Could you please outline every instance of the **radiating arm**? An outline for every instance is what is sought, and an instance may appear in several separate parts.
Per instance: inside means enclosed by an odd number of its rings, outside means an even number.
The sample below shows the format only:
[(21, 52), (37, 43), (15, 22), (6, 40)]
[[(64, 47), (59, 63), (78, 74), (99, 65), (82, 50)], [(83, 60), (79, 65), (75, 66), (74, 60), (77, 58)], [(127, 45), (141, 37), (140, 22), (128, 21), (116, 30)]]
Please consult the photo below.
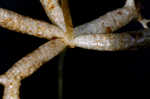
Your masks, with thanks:
[(135, 39), (134, 39), (128, 34), (89, 34), (85, 35), (79, 36), (75, 38), (74, 42), (77, 47), (81, 47), (82, 48), (95, 50), (102, 51), (113, 51), (126, 49), (130, 46), (134, 44), (135, 44)]
[(20, 60), (12, 66), (12, 68), (7, 71), (6, 75), (10, 76), (10, 78), (12, 78), (16, 76), (18, 78), (24, 78), (30, 75), (35, 71), (43, 64), (51, 59), (59, 53), (64, 49), (66, 45), (59, 39), (55, 39), (57, 40), (52, 40), (48, 42), (45, 44), (44, 44), (37, 49), (31, 53), (27, 55)]
[(147, 43), (145, 42), (150, 42), (150, 29), (146, 29), (146, 30), (131, 32), (122, 33), (118, 34), (115, 33), (111, 34), (87, 34), (76, 37), (73, 42), (74, 42), (74, 44), (78, 47), (89, 49), (91, 49), (101, 51), (112, 51), (125, 50), (131, 47), (140, 46), (142, 44)]
[(50, 25), (49, 23), (37, 20), (27, 17), (23, 16), (12, 11), (7, 10), (2, 8), (0, 8), (0, 26), (4, 27), (2, 28), (7, 28), (7, 29), (19, 32), (26, 34), (27, 34), (43, 38), (51, 39), (53, 37), (64, 37), (64, 34), (62, 30), (53, 25)]
[(85, 24), (79, 26), (75, 28), (74, 32), (75, 34), (76, 35), (92, 33), (110, 33), (114, 32), (114, 31), (119, 29), (129, 23), (130, 21), (139, 17), (139, 13), (138, 8), (136, 8), (134, 0), (126, 0), (126, 3), (124, 7), (107, 13), (104, 15), (92, 21)]
[(62, 10), (58, 1), (60, 0), (40, 0), (41, 3), (47, 15), (52, 22), (53, 23), (58, 26), (63, 30), (66, 31), (65, 20), (64, 19), (64, 15)]
[(5, 87), (3, 99), (20, 99), (19, 96), (20, 81), (26, 77), (30, 76), (30, 75), (43, 65), (43, 64), (51, 59), (59, 53), (64, 49), (66, 45), (59, 39), (55, 39), (55, 40), (50, 41), (41, 46), (37, 49), (31, 53), (24, 57), (12, 66), (4, 75), (0, 76), (0, 81)]

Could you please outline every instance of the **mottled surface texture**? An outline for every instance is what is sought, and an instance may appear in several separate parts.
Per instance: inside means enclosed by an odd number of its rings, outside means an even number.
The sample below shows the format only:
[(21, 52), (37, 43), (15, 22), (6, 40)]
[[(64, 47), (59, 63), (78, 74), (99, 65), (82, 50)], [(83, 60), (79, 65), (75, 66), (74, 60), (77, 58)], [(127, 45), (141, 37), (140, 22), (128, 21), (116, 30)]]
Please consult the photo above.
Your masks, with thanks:
[(144, 28), (148, 28), (147, 23), (150, 20), (142, 19), (141, 15), (135, 3), (135, 0), (127, 0), (122, 8), (118, 8), (112, 11), (108, 12), (104, 15), (88, 23), (73, 28), (71, 16), (69, 12), (69, 8), (67, 0), (40, 0), (41, 4), (43, 7), (48, 17), (52, 24), (27, 17), (9, 10), (3, 9), (5, 8), (0, 8), (0, 26), (7, 29), (25, 34), (31, 35), (49, 40), (48, 42), (42, 45), (34, 51), (24, 57), (17, 62), (9, 69), (5, 73), (0, 76), (0, 82), (4, 87), (4, 92), (3, 99), (20, 99), (19, 90), (21, 85), (21, 81), (32, 74), (44, 64), (53, 58), (61, 52), (64, 48), (68, 46), (72, 48), (77, 47), (94, 50), (101, 51), (111, 51), (126, 50), (132, 47), (139, 46), (145, 42), (149, 41), (149, 33), (150, 35), (149, 29), (145, 29), (140, 31), (129, 32), (119, 33), (112, 33), (115, 31), (126, 25), (133, 20), (139, 21)]

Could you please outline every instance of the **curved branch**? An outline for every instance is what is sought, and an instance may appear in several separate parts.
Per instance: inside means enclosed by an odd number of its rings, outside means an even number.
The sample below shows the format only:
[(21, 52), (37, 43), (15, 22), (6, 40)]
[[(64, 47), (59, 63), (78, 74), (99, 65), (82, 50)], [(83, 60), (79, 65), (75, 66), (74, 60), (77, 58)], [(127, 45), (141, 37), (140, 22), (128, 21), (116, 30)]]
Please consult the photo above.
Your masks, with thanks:
[(139, 13), (136, 7), (135, 8), (135, 4), (134, 0), (127, 0), (125, 6), (122, 8), (120, 8), (116, 10), (109, 12), (102, 16), (92, 21), (85, 24), (79, 26), (75, 28), (74, 32), (76, 36), (84, 34), (94, 33), (92, 34), (99, 33), (110, 33), (114, 32), (114, 31), (119, 29), (129, 23), (130, 21), (139, 17)]
[(13, 65), (12, 68), (9, 69), (6, 73), (7, 77), (10, 78), (15, 78), (20, 79), (20, 78), (22, 79), (30, 75), (38, 69), (42, 65), (46, 62), (48, 61), (58, 54), (64, 49), (66, 45), (65, 46), (64, 42), (59, 39), (54, 39), (56, 40), (52, 40), (42, 45), (37, 49), (31, 53), (27, 55)]
[(1, 82), (4, 86), (5, 87), (4, 92), (3, 99), (20, 99), (19, 96), (20, 81), (26, 77), (30, 76), (30, 75), (38, 69), (46, 62), (51, 59), (63, 50), (66, 46), (60, 39), (57, 39), (50, 41), (44, 44), (37, 49), (31, 53), (24, 57), (13, 65), (6, 73), (1, 76), (0, 77), (0, 84)]

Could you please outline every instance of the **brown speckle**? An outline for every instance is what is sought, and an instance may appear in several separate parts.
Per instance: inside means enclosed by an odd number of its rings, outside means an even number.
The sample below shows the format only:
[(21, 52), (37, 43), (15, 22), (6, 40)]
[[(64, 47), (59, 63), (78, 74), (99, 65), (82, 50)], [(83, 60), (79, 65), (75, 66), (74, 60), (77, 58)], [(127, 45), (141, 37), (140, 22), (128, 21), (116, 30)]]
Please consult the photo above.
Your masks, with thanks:
[(52, 9), (56, 7), (54, 6), (53, 4), (50, 8)]
[(111, 33), (112, 31), (111, 27), (106, 27), (106, 31), (107, 33)]
[(51, 41), (52, 40), (56, 40), (58, 38), (56, 37), (52, 37)]
[(55, 5), (52, 4), (51, 6), (47, 7), (50, 11), (51, 10), (55, 8)]
[(117, 14), (122, 15), (122, 12), (120, 11), (118, 11)]
[(98, 36), (94, 34), (93, 37), (96, 38)]

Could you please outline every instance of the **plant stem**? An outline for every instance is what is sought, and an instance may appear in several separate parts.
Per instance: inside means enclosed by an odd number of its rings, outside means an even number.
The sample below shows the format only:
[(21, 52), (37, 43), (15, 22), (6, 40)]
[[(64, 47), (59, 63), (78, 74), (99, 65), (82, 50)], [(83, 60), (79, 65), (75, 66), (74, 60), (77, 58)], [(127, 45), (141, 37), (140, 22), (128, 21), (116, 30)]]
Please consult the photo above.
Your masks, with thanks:
[(67, 47), (60, 55), (58, 67), (58, 99), (63, 99), (63, 72), (64, 58), (66, 53)]

